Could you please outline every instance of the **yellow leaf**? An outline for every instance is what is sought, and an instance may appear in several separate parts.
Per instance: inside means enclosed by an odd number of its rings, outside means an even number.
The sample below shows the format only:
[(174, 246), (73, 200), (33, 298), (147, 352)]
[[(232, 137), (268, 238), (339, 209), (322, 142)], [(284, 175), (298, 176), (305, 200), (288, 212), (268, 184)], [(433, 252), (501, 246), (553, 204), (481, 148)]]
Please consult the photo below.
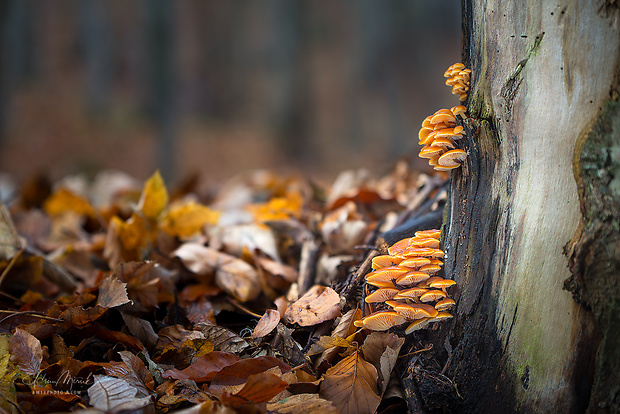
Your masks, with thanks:
[(94, 210), (89, 201), (65, 188), (61, 188), (53, 193), (44, 203), (43, 208), (49, 216), (56, 216), (69, 211), (83, 215), (93, 217), (94, 215)]
[(291, 192), (285, 197), (275, 197), (266, 203), (251, 205), (248, 208), (254, 216), (256, 220), (262, 222), (267, 221), (284, 220), (292, 217), (297, 219), (300, 216), (303, 202), (303, 198), (299, 192)]
[(202, 228), (207, 224), (213, 225), (216, 224), (219, 218), (219, 213), (193, 201), (179, 206), (171, 207), (162, 224), (162, 229), (170, 234), (181, 238), (193, 236), (201, 232)]
[(0, 410), (11, 412), (13, 411), (12, 407), (16, 404), (16, 393), (14, 385), (14, 381), (17, 376), (17, 371), (10, 361), (9, 346), (9, 336), (5, 334), (0, 334)]
[(149, 220), (156, 221), (167, 205), (168, 203), (168, 193), (159, 171), (156, 171), (146, 182), (142, 193), (138, 208), (142, 211), (145, 217)]

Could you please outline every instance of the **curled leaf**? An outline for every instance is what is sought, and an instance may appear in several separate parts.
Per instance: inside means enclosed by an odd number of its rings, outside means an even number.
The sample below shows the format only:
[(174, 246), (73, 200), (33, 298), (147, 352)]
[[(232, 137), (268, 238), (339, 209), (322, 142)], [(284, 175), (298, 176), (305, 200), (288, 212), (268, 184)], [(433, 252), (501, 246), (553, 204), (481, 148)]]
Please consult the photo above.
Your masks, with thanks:
[(265, 336), (275, 329), (278, 324), (280, 320), (280, 313), (276, 310), (271, 309), (267, 309), (264, 314), (259, 321), (254, 330), (252, 334), (253, 338), (260, 338)]
[(36, 375), (39, 371), (43, 357), (43, 353), (40, 341), (35, 337), (26, 331), (16, 327), (15, 333), (10, 338), (8, 351), (9, 351), (11, 362), (15, 363), (21, 370), (27, 374), (32, 376)]
[(107, 411), (111, 411), (118, 412), (124, 410), (133, 410), (144, 407), (152, 402), (150, 397), (136, 397), (138, 390), (130, 385), (124, 379), (101, 375), (94, 375), (94, 383), (88, 390), (88, 394), (90, 398), (90, 404), (96, 408)]
[(340, 316), (340, 297), (334, 290), (328, 287), (315, 285), (299, 299), (290, 306), (285, 313), (285, 318), (291, 323), (297, 323), (302, 326), (311, 326)]

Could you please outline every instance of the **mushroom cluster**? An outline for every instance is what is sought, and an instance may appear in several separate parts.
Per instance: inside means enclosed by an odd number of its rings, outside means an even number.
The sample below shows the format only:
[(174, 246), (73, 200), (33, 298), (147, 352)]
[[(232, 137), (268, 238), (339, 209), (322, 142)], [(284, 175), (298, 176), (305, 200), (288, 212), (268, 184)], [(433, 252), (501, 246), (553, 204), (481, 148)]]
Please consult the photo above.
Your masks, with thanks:
[[(465, 118), (466, 107), (461, 104), (450, 109), (441, 109), (424, 119), (419, 134), (419, 144), (424, 146), (420, 151), (419, 156), (428, 160), (429, 164), (439, 171), (446, 171), (460, 167), (467, 156), (465, 151), (456, 147), (455, 140), (461, 139), (465, 133), (463, 127), (457, 124), (458, 117)], [(443, 75), (449, 78), (445, 83), (452, 86), (452, 93), (459, 95), (461, 102), (466, 99), (470, 81), (470, 70), (465, 68), (462, 63), (454, 63)]]
[(366, 275), (366, 284), (378, 288), (364, 298), (367, 303), (386, 303), (392, 310), (379, 310), (355, 322), (356, 326), (376, 331), (381, 331), (410, 322), (405, 330), (407, 334), (425, 327), (432, 322), (439, 321), (453, 317), (447, 310), (456, 303), (449, 296), (446, 290), (457, 282), (436, 276), (443, 264), (444, 253), (439, 247), (440, 231), (434, 229), (415, 232), (415, 236), (401, 240), (389, 247), (387, 255), (376, 256), (372, 261), (373, 271)]
[(467, 93), (469, 89), (470, 82), (470, 78), (471, 70), (466, 68), (462, 63), (455, 63), (448, 68), (444, 74), (444, 77), (448, 78), (445, 83), (447, 85), (452, 87), (452, 94), (459, 95), (459, 100), (462, 102), (467, 99)]

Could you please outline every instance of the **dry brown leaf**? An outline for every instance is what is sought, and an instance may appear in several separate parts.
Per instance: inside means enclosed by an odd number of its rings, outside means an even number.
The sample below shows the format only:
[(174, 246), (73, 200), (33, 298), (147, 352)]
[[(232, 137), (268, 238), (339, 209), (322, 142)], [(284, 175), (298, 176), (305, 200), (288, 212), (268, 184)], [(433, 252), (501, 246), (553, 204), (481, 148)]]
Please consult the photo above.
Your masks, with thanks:
[(257, 256), (255, 259), (260, 267), (262, 267), (265, 271), (274, 276), (277, 276), (283, 279), (289, 283), (293, 283), (297, 282), (298, 276), (298, 272), (294, 267), (286, 265), (269, 258)]
[(382, 332), (372, 332), (365, 340), (361, 348), (363, 354), (366, 360), (374, 365), (379, 374), (379, 394), (382, 395), (386, 388), (393, 369), (397, 361), (398, 356), (401, 347), (406, 340), (392, 333)]
[(273, 403), (267, 403), (267, 412), (274, 414), (296, 414), (300, 413), (309, 414), (339, 414), (339, 410), (334, 406), (332, 402), (321, 398), (316, 394), (297, 394)]
[(248, 347), (249, 345), (246, 341), (234, 332), (226, 328), (208, 323), (198, 323), (194, 326), (203, 334), (205, 338), (210, 340), (213, 344), (215, 350), (226, 352), (239, 353)]
[(327, 371), (321, 384), (319, 395), (323, 398), (332, 401), (342, 414), (361, 414), (366, 413), (371, 414), (375, 412), (381, 400), (380, 396), (377, 393), (377, 384), (378, 374), (376, 368), (370, 363), (364, 360), (359, 351), (345, 358)]
[(16, 402), (16, 391), (14, 385), (14, 381), (17, 376), (18, 371), (10, 362), (10, 340), (8, 335), (4, 334), (0, 334), (0, 410), (3, 410), (8, 413), (12, 412), (12, 407)]
[[(361, 309), (357, 308), (349, 311), (343, 315), (338, 324), (332, 333), (331, 337), (345, 338), (345, 339), (355, 332), (356, 328), (354, 322), (362, 318), (362, 313)], [(341, 346), (335, 345), (331, 347), (327, 346), (323, 348), (321, 356), (317, 360), (314, 367), (319, 367), (324, 361), (331, 362), (341, 349)]]
[(8, 261), (12, 259), (18, 251), (22, 248), (22, 244), (17, 234), (16, 234), (14, 226), (10, 216), (3, 203), (0, 200), (0, 260), (4, 260)]
[(220, 371), (224, 368), (241, 360), (236, 354), (225, 352), (214, 351), (200, 357), (191, 365), (183, 370), (179, 370), (175, 368), (166, 371), (162, 373), (163, 378), (185, 379), (189, 379), (199, 383), (209, 381)]
[(354, 246), (362, 242), (368, 228), (368, 224), (362, 218), (358, 212), (356, 204), (350, 200), (342, 206), (326, 215), (320, 227), (322, 238), (326, 242), (329, 252), (334, 255), (346, 253), (350, 253)]
[(217, 285), (223, 290), (242, 302), (246, 302), (257, 298), (261, 292), (260, 278), (256, 270), (249, 264), (240, 259), (236, 259), (225, 264), (216, 270), (215, 279)]
[(121, 315), (129, 332), (144, 344), (147, 349), (152, 349), (156, 344), (158, 340), (158, 336), (149, 322), (147, 321), (125, 313), (121, 313)]
[(279, 368), (281, 372), (287, 372), (292, 368), (276, 358), (268, 356), (259, 357), (241, 360), (229, 366), (224, 368), (216, 374), (211, 383), (209, 390), (217, 394), (221, 393), (225, 387), (244, 384), (251, 375), (261, 373), (275, 367)]
[(271, 309), (267, 309), (262, 317), (261, 317), (252, 333), (252, 337), (257, 338), (261, 338), (267, 335), (276, 328), (281, 318), (280, 313), (276, 310)]
[(340, 297), (333, 289), (323, 286), (315, 285), (299, 299), (288, 308), (285, 314), (285, 318), (291, 323), (296, 323), (302, 326), (311, 326), (340, 316)]
[(144, 397), (137, 397), (138, 390), (123, 379), (104, 375), (94, 375), (94, 383), (88, 390), (88, 394), (90, 398), (90, 404), (94, 407), (101, 410), (118, 412), (124, 410), (135, 410), (146, 406), (150, 404), (151, 400), (150, 396)]
[(157, 345), (157, 349), (163, 349), (171, 346), (174, 347), (181, 347), (187, 340), (200, 339), (205, 339), (205, 336), (202, 332), (193, 330), (186, 330), (180, 325), (174, 325), (161, 329), (158, 334), (159, 338)]
[(241, 390), (232, 395), (225, 392), (222, 397), (222, 401), (227, 404), (237, 407), (249, 403), (260, 403), (268, 401), (286, 388), (289, 384), (276, 375), (266, 372), (255, 374), (247, 377), (247, 381)]
[(43, 353), (40, 341), (35, 337), (26, 331), (16, 327), (15, 333), (10, 337), (9, 345), (10, 361), (17, 365), (20, 369), (22, 371), (31, 376), (35, 376), (39, 371), (43, 357)]
[(183, 244), (171, 254), (180, 259), (185, 267), (197, 275), (206, 275), (214, 272), (216, 268), (220, 266), (228, 260), (230, 260), (230, 257), (222, 254), (216, 250), (205, 246), (199, 243), (189, 242)]
[(346, 348), (353, 345), (349, 341), (336, 335), (330, 336), (321, 336), (318, 341), (313, 344), (310, 349), (306, 355), (311, 356), (321, 353), (328, 349), (342, 347)]
[(97, 303), (97, 305), (107, 308), (112, 308), (131, 302), (128, 297), (126, 288), (127, 284), (120, 281), (114, 277), (109, 277), (100, 282), (99, 288), (99, 293)]

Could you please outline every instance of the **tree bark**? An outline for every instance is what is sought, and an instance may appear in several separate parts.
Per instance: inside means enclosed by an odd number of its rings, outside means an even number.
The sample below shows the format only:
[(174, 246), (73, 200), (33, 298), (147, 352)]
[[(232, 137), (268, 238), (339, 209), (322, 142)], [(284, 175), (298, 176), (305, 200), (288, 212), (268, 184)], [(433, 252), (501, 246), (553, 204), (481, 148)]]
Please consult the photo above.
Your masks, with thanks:
[(617, 274), (620, 267), (620, 105), (618, 101), (620, 44), (618, 3), (587, 0), (536, 1), (464, 0), (464, 62), (472, 71), (472, 83), (467, 104), (471, 118), (466, 121), (467, 138), (463, 144), (470, 155), (462, 168), (453, 174), (450, 199), (444, 218), (445, 271), (458, 282), (458, 303), (452, 329), (442, 333), (453, 349), (446, 375), (453, 379), (461, 399), (452, 407), (455, 412), (551, 413), (614, 412), (620, 411), (620, 282)]

